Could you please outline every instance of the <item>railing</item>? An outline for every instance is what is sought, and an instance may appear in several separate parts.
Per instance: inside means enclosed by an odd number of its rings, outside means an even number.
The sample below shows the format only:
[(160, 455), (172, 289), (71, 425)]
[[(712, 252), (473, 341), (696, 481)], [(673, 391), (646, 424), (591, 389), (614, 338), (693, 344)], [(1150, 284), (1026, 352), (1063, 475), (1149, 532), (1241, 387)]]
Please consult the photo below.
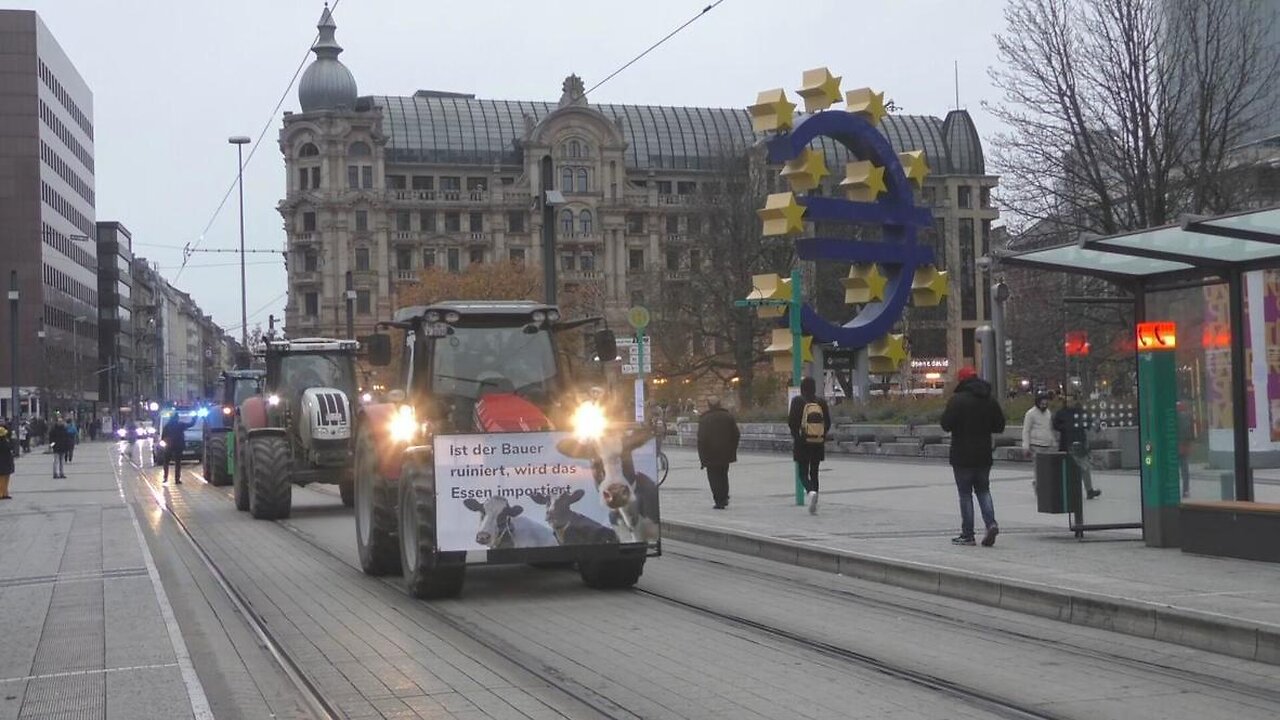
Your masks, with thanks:
[(602, 242), (602, 237), (596, 233), (587, 233), (575, 232), (564, 235), (560, 235), (561, 239), (583, 244), (598, 244)]
[(395, 231), (393, 234), (393, 239), (400, 241), (413, 241), (417, 239), (417, 234), (411, 231)]
[(412, 189), (395, 189), (388, 192), (392, 199), (406, 201), (432, 201), (437, 199), (437, 194), (435, 190)]
[(682, 270), (668, 270), (664, 272), (664, 278), (668, 281), (683, 281), (688, 280), (689, 276), (688, 271)]
[(559, 276), (562, 280), (578, 282), (587, 281), (596, 281), (604, 279), (604, 272), (597, 270), (565, 270), (559, 272)]
[(446, 201), (460, 201), (462, 190), (443, 190), (439, 192), (439, 199)]
[(317, 284), (321, 282), (321, 276), (319, 271), (311, 271), (301, 270), (293, 272), (293, 279), (296, 283), (305, 284)]
[(625, 194), (625, 203), (632, 206), (649, 206), (649, 195), (646, 193), (640, 194), (632, 193)]
[(416, 282), (418, 279), (418, 271), (410, 269), (408, 270), (402, 269), (394, 270), (397, 282)]
[(490, 234), (482, 231), (472, 231), (467, 233), (470, 242), (481, 243), (488, 241), (489, 235)]
[(697, 196), (693, 194), (663, 194), (658, 196), (659, 205), (673, 205), (678, 206), (691, 205), (695, 204)]
[(317, 233), (308, 231), (304, 232), (296, 232), (293, 236), (294, 243), (308, 243), (318, 241)]
[(667, 233), (667, 242), (683, 242), (687, 240), (688, 236), (683, 233)]

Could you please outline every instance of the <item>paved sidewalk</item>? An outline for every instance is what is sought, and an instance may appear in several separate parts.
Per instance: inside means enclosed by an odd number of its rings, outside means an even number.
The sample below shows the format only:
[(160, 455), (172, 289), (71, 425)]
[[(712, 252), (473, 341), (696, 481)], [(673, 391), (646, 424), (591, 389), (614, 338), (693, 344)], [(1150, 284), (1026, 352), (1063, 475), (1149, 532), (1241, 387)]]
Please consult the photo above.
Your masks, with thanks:
[[(819, 512), (814, 517), (795, 505), (790, 455), (744, 453), (731, 470), (731, 501), (728, 510), (713, 510), (710, 492), (694, 451), (669, 447), (672, 471), (661, 492), (665, 537), (703, 543), (1048, 616), (1280, 664), (1280, 565), (1184, 554), (1180, 550), (1147, 548), (1138, 531), (1093, 532), (1078, 541), (1068, 529), (1066, 516), (1038, 514), (1028, 467), (996, 466), (992, 488), (1001, 534), (994, 548), (952, 546), (949, 539), (958, 534), (959, 514), (952, 472), (945, 464), (837, 457), (823, 464)], [(1095, 473), (1102, 497), (1085, 506), (1094, 523), (1134, 521), (1140, 517), (1137, 474)]]
[(110, 466), (114, 443), (86, 443), (77, 448), (75, 462), (65, 465), (66, 479), (51, 479), (51, 457), (37, 452), (18, 459), (11, 485), (12, 500), (0, 502), (0, 663), (0, 718), (210, 718), (201, 687), (185, 655), (177, 629), (143, 539)]

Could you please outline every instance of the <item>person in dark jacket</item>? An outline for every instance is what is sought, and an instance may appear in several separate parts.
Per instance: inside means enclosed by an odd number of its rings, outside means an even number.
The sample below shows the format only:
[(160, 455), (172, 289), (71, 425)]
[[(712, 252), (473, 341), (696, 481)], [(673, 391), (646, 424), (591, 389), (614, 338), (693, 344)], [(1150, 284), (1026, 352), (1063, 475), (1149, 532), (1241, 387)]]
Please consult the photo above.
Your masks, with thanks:
[(698, 453), (701, 467), (705, 468), (713, 499), (714, 509), (724, 509), (729, 503), (729, 482), (728, 475), (729, 465), (737, 461), (737, 452), (740, 436), (740, 431), (734, 418), (721, 404), (719, 398), (713, 398), (708, 401), (708, 410), (699, 418), (698, 431)]
[(1089, 419), (1080, 402), (1079, 397), (1074, 395), (1066, 398), (1062, 408), (1053, 416), (1053, 429), (1059, 433), (1059, 451), (1068, 453), (1074, 461), (1086, 491), (1087, 498), (1092, 499), (1101, 495), (1101, 491), (1094, 489), (1092, 482), (1092, 465), (1089, 455), (1087, 434)]
[(162, 483), (167, 483), (169, 463), (174, 465), (175, 484), (181, 484), (180, 476), (181, 472), (181, 460), (185, 447), (185, 431), (195, 425), (196, 421), (195, 417), (185, 424), (175, 412), (164, 425), (161, 432), (161, 438), (164, 443), (163, 466), (163, 474)]
[(993, 398), (991, 385), (978, 377), (974, 368), (966, 366), (958, 372), (958, 384), (943, 413), (941, 423), (943, 430), (951, 433), (950, 460), (959, 496), (962, 524), (960, 535), (952, 540), (953, 544), (975, 546), (973, 500), (976, 495), (986, 530), (982, 545), (988, 547), (993, 545), (999, 531), (990, 490), (990, 472), (992, 464), (992, 435), (1005, 431), (1006, 418), (998, 402)]
[(0, 500), (12, 499), (9, 493), (10, 476), (15, 472), (14, 452), (12, 440), (13, 436), (5, 425), (0, 424)]
[(51, 452), (54, 456), (53, 465), (53, 479), (65, 479), (64, 466), (66, 455), (71, 441), (66, 425), (62, 419), (58, 418), (49, 432), (49, 443)]
[(827, 402), (816, 395), (816, 381), (811, 377), (806, 377), (801, 381), (800, 395), (792, 399), (789, 409), (788, 423), (793, 440), (793, 459), (800, 467), (801, 479), (805, 487), (810, 514), (815, 514), (817, 509), (819, 486), (818, 476), (820, 463), (825, 459), (825, 441), (831, 427), (831, 416)]

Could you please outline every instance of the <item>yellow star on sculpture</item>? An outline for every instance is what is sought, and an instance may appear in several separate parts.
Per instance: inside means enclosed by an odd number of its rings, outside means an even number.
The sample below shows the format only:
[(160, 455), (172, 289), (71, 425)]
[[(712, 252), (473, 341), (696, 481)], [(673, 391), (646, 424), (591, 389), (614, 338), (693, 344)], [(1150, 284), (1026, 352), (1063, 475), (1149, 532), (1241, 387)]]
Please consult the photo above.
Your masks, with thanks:
[(940, 304), (943, 298), (949, 294), (949, 277), (946, 271), (938, 271), (934, 265), (927, 265), (916, 269), (911, 289), (913, 305), (919, 307), (935, 306)]
[(845, 179), (839, 184), (849, 200), (859, 202), (874, 202), (880, 194), (887, 190), (884, 179), (884, 168), (875, 165), (870, 161), (858, 161), (846, 163)]
[(790, 185), (793, 192), (802, 192), (814, 189), (819, 185), (820, 180), (830, 174), (825, 163), (823, 152), (805, 148), (798, 157), (786, 163), (780, 174)]
[(756, 104), (749, 106), (748, 110), (752, 120), (752, 127), (754, 132), (761, 133), (772, 131), (786, 130), (792, 127), (795, 104), (787, 101), (784, 90), (779, 88), (760, 92), (757, 98)]
[(798, 234), (804, 231), (803, 216), (805, 212), (805, 207), (797, 202), (794, 193), (787, 192), (770, 194), (767, 199), (765, 208), (758, 210), (757, 214), (763, 222), (762, 235), (767, 236), (774, 236)]
[[(786, 373), (791, 372), (793, 365), (792, 355), (794, 351), (792, 334), (789, 328), (775, 328), (772, 332), (770, 345), (765, 348), (766, 354), (771, 355), (773, 360), (773, 365), (776, 371)], [(801, 335), (801, 362), (809, 362), (813, 360), (812, 347), (813, 337), (806, 335)]]
[(887, 278), (882, 274), (877, 264), (855, 264), (851, 266), (847, 277), (841, 280), (842, 284), (845, 289), (845, 304), (862, 304), (884, 300), (884, 294), (887, 284)]
[(930, 172), (924, 151), (917, 150), (899, 153), (899, 159), (904, 171), (906, 178), (918, 188), (922, 187), (925, 179)]
[(822, 67), (804, 71), (802, 79), (803, 87), (796, 93), (805, 100), (805, 112), (814, 113), (828, 108), (833, 104), (841, 101), (840, 83), (842, 78), (832, 76), (828, 68)]
[(847, 92), (846, 97), (846, 103), (848, 111), (864, 116), (872, 125), (877, 125), (886, 113), (882, 91), (878, 93), (869, 88), (860, 88)]
[(896, 372), (901, 363), (907, 358), (904, 334), (888, 334), (868, 345), (869, 371), (874, 374), (888, 374)]

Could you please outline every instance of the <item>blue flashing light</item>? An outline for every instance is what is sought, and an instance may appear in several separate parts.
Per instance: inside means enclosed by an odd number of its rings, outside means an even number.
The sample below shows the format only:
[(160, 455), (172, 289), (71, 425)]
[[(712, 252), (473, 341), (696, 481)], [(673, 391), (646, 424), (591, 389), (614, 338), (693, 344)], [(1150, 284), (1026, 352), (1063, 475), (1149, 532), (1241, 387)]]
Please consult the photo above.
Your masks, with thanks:
[(209, 409), (206, 407), (202, 407), (196, 412), (197, 416), (203, 418), (209, 416)]

